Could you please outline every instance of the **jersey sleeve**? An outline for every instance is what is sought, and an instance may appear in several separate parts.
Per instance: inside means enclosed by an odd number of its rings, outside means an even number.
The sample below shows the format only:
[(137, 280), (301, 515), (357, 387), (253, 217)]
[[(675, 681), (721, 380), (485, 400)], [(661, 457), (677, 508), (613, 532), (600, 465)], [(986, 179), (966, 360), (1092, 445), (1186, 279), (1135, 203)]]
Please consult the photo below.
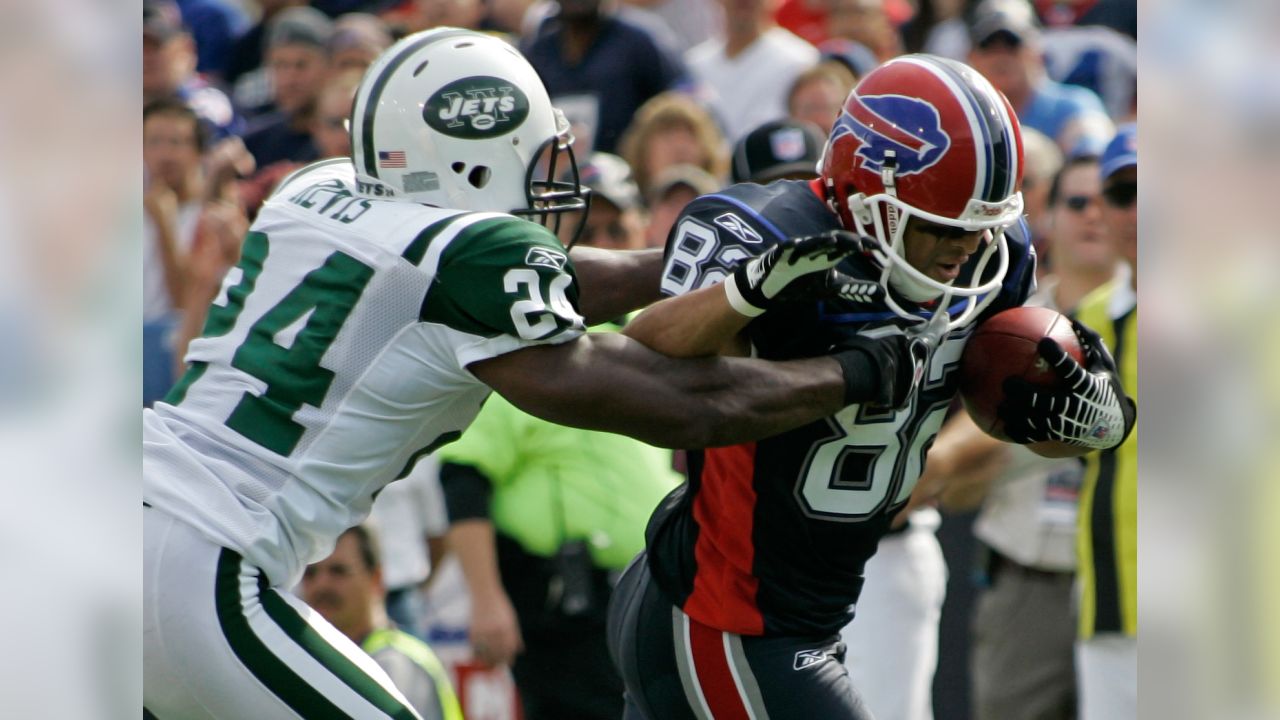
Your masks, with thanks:
[(555, 236), (540, 225), (506, 215), (495, 215), (472, 221), (457, 233), (442, 232), (436, 252), (428, 251), (427, 271), (434, 274), (419, 316), (422, 321), (443, 324), (467, 337), (455, 348), (458, 361), (462, 366), (527, 346), (567, 342), (585, 333), (585, 323), (577, 308), (578, 288), (571, 260)]
[(668, 296), (679, 295), (722, 282), (740, 262), (760, 254), (781, 240), (781, 234), (750, 207), (720, 195), (701, 196), (689, 203), (677, 219), (664, 252), (664, 266), (661, 282), (661, 292)]

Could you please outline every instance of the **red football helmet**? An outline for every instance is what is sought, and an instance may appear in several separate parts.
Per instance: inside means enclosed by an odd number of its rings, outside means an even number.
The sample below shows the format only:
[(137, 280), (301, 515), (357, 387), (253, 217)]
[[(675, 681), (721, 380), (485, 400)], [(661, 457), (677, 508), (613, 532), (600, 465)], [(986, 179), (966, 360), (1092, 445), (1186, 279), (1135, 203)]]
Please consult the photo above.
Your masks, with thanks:
[[(883, 267), (881, 282), (912, 302), (927, 302), (942, 298), (939, 308), (946, 308), (952, 296), (968, 298), (967, 307), (951, 320), (954, 327), (968, 321), (995, 298), (1009, 264), (1004, 230), (1022, 215), (1021, 187), (1023, 152), (1019, 123), (1006, 98), (976, 71), (960, 62), (929, 55), (906, 55), (887, 62), (867, 74), (851, 92), (828, 139), (820, 165), (829, 203), (847, 229), (875, 239), (879, 249), (873, 254)], [(914, 268), (904, 257), (903, 239), (908, 220), (914, 216), (936, 223), (985, 233), (969, 283), (940, 283)], [(919, 318), (901, 307), (887, 292), (889, 305), (901, 316)], [(987, 266), (993, 258), (997, 261), (993, 273)]]

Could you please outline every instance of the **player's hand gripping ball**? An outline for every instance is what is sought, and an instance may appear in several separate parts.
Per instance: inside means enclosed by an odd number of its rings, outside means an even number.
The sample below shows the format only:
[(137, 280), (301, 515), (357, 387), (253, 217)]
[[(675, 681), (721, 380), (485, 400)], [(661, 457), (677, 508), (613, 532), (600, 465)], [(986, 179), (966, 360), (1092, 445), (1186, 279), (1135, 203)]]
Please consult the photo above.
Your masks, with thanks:
[[(1083, 351), (1069, 319), (1056, 311), (1040, 307), (1017, 307), (997, 314), (981, 324), (967, 343), (961, 359), (960, 392), (970, 416), (983, 431), (996, 438), (1008, 442), (1014, 442), (1005, 432), (996, 410), (1005, 398), (1004, 383), (1007, 378), (1017, 377), (1031, 384), (1052, 388), (1061, 386), (1062, 382), (1038, 351), (1038, 342), (1045, 337), (1055, 340), (1073, 358), (1082, 364), (1085, 360)], [(1049, 457), (1075, 456), (1081, 452), (1079, 448), (1055, 441), (1027, 442), (1029, 448), (1041, 455)]]

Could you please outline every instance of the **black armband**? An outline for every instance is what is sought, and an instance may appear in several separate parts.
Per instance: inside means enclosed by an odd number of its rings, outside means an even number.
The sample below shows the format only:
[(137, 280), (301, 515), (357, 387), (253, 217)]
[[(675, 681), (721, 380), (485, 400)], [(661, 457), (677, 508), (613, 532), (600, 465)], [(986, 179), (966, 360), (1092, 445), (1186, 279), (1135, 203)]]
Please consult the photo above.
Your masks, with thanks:
[(475, 466), (444, 462), (441, 466), (439, 475), (450, 524), (470, 519), (489, 519), (492, 493), (492, 482)]

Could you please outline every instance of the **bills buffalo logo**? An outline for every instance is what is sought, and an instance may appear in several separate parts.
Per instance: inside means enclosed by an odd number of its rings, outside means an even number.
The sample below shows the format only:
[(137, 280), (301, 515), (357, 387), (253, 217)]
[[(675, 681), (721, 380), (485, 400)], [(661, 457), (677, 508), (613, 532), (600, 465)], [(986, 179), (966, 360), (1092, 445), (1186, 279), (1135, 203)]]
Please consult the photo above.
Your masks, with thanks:
[(863, 167), (877, 173), (881, 170), (887, 151), (893, 151), (897, 158), (896, 175), (908, 175), (921, 172), (939, 162), (951, 146), (950, 137), (942, 130), (939, 113), (936, 107), (923, 100), (899, 95), (854, 96), (835, 124), (833, 140), (845, 135), (854, 135), (862, 143), (856, 153), (864, 158)]

